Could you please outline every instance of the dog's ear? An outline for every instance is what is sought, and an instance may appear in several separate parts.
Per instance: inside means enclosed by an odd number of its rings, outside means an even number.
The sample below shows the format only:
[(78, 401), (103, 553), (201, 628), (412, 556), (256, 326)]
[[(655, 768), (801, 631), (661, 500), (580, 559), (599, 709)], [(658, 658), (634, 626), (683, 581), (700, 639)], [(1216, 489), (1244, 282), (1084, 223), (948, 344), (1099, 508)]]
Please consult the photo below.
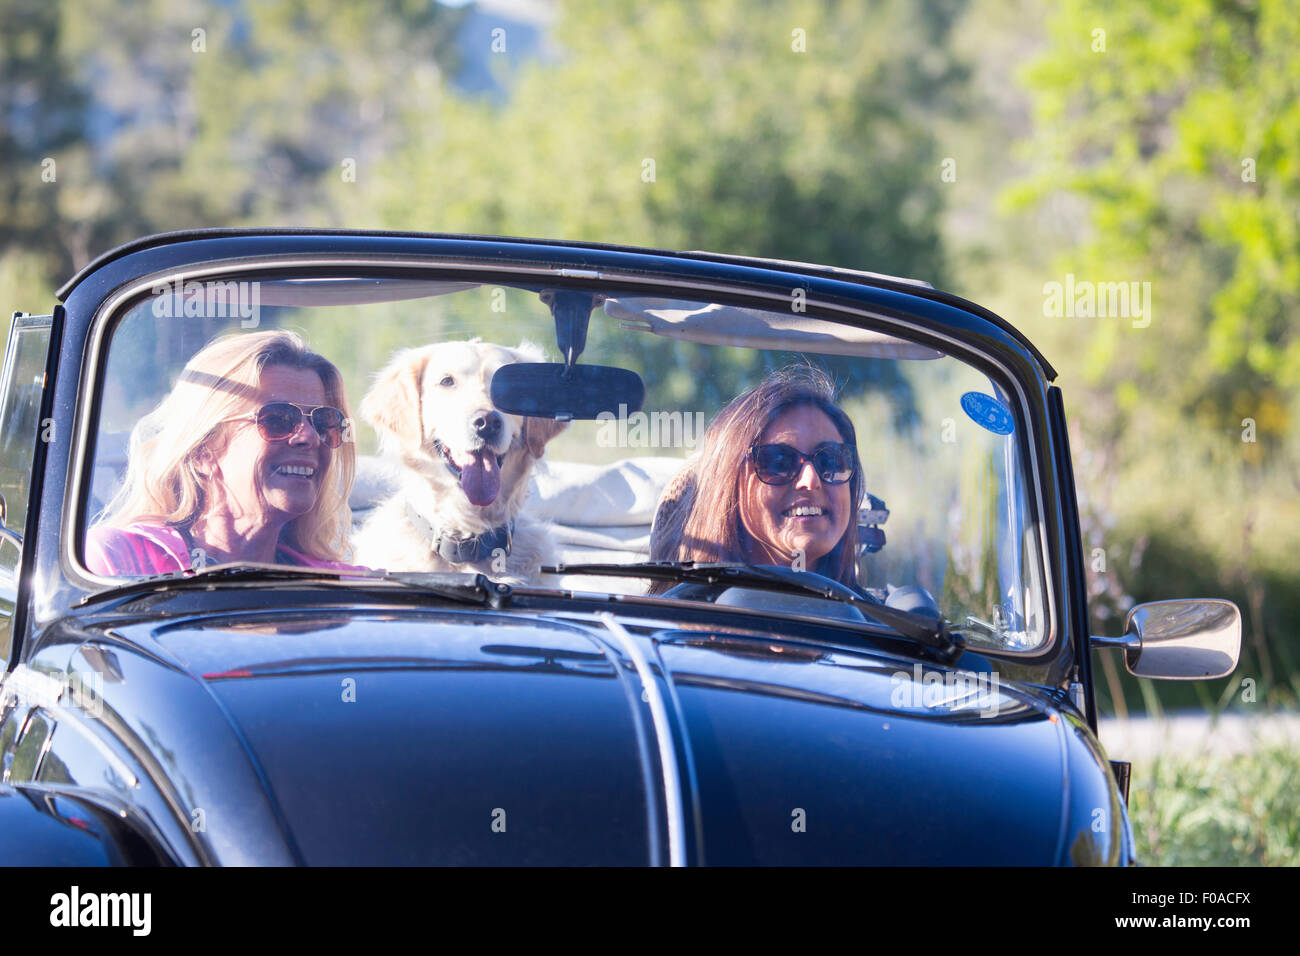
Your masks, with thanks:
[(536, 458), (542, 457), (546, 445), (569, 425), (569, 422), (537, 417), (524, 417), (523, 436), (529, 453)]
[(413, 350), (399, 354), (379, 375), (375, 383), (363, 399), (360, 406), (360, 414), (375, 426), (383, 441), (391, 434), (403, 448), (418, 448), (423, 440), (421, 405), (421, 381), (429, 356)]

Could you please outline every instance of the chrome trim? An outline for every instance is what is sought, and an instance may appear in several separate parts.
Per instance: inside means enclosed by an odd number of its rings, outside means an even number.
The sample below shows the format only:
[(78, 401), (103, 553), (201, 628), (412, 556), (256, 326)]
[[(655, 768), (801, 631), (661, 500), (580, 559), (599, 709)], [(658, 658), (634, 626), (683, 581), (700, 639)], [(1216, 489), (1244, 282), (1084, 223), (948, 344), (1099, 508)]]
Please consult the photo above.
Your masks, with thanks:
[[(578, 273), (590, 272), (602, 281), (696, 290), (788, 304), (788, 298), (780, 293), (683, 278), (667, 278), (614, 271), (575, 270), (564, 266), (534, 266), (517, 264), (470, 262), (417, 255), (395, 259), (362, 255), (352, 256), (324, 255), (286, 258), (274, 254), (214, 262), (197, 267), (163, 270), (141, 278), (102, 302), (92, 318), (84, 361), (81, 367), (69, 472), (65, 482), (61, 559), (71, 581), (89, 591), (110, 586), (120, 579), (96, 576), (82, 565), (73, 546), (76, 528), (72, 517), (80, 510), (85, 482), (81, 480), (86, 456), (90, 410), (85, 398), (97, 383), (107, 319), (127, 300), (157, 286), (206, 276), (307, 267), (324, 267), (486, 272), (577, 277)], [(844, 304), (809, 298), (805, 304), (829, 312), (870, 319), (890, 328), (931, 337), (954, 347), (959, 353), (976, 356), (997, 368), (1014, 389), (1020, 404), (1021, 421), (1029, 422), (1030, 403), (1020, 381), (999, 358), (932, 328), (919, 328), (903, 319)], [(1042, 471), (1034, 441), (1024, 441), (1033, 481), (1037, 518), (1031, 524), (1039, 539), (1039, 557), (1044, 583), (1058, 580), (1048, 563), (1050, 549), (1045, 538), (1046, 511), (1042, 486)], [(976, 650), (1009, 659), (1043, 657), (1056, 647), (1059, 634), (1059, 616), (1052, 587), (1045, 585), (1047, 617), (1044, 639), (1037, 647), (1027, 651), (982, 647)]]
[(656, 678), (644, 653), (637, 641), (610, 613), (602, 612), (598, 616), (608, 632), (614, 635), (622, 648), (633, 661), (641, 680), (651, 712), (656, 735), (664, 780), (666, 817), (669, 846), (669, 866), (680, 867), (687, 865), (685, 839), (686, 822), (681, 792), (681, 774), (677, 761), (671, 725), (665, 703)]
[(22, 536), (19, 533), (5, 527), (0, 518), (0, 537), (12, 543), (21, 553), (23, 546)]
[(80, 721), (80, 713), (61, 706), (58, 710), (67, 717), (59, 722), (58, 726), (74, 728), (105, 760), (129, 788), (139, 788), (140, 784), (139, 778), (117, 754), (87, 726)]
[(1131, 631), (1119, 636), (1089, 635), (1090, 645), (1097, 648), (1107, 648), (1140, 649), (1141, 642), (1136, 632)]
[(42, 706), (36, 706), (28, 716), (28, 723), (32, 719), (32, 715), (39, 711), (47, 718), (48, 722), (47, 732), (37, 756), (29, 779), (33, 781), (39, 780), (45, 760), (51, 749), (55, 733), (60, 725), (53, 708), (49, 709)]
[(35, 314), (16, 311), (11, 315), (11, 323), (23, 329), (51, 329), (53, 314)]
[[(72, 726), (83, 735), (129, 786), (139, 787), (138, 777), (110, 747), (81, 722), (85, 713), (63, 702), (72, 688), (67, 682), (34, 669), (23, 663), (16, 667), (4, 685), (5, 692), (15, 700), (30, 706), (23, 725), (14, 739), (15, 746), (28, 727), (33, 714), (40, 712), (47, 714), (53, 724), (47, 739), (52, 739), (55, 727)], [(42, 758), (49, 748), (48, 743), (42, 752)], [(33, 772), (32, 780), (36, 779), (37, 773)]]
[[(17, 350), (14, 346), (20, 333), (32, 329), (49, 331), (52, 327), (52, 315), (36, 315), (17, 311), (12, 314), (10, 327), (0, 378), (0, 431), (3, 431), (6, 417), (8, 413), (7, 400), (16, 359)], [(51, 343), (47, 343), (47, 355), (49, 347)]]
[(1228, 676), (1236, 669), (1240, 656), (1242, 625), (1240, 610), (1233, 602), (1220, 599), (1173, 599), (1138, 604), (1129, 611), (1126, 620), (1126, 633), (1135, 636), (1137, 647), (1127, 646), (1125, 650), (1126, 668), (1135, 676), (1159, 679), (1189, 680), (1210, 679)]
[(1055, 725), (1057, 731), (1058, 755), (1060, 762), (1060, 821), (1054, 859), (1056, 866), (1062, 866), (1067, 856), (1067, 848), (1069, 837), (1070, 807), (1070, 781), (1069, 748), (1067, 722), (1059, 711), (1054, 708), (1047, 712), (1049, 721)]

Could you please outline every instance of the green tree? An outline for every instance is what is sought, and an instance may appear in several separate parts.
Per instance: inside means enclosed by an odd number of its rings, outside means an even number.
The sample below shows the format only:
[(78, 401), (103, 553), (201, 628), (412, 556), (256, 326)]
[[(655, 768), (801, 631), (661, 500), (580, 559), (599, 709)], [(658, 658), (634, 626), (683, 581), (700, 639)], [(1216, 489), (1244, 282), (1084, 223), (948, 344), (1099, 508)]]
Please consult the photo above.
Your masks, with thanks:
[(88, 101), (84, 89), (75, 82), (60, 55), (61, 10), (41, 0), (6, 0), (0, 4), (0, 253), (13, 249), (42, 260), (70, 263), (69, 249), (78, 240), (61, 229), (60, 191), (78, 165), (84, 165), (88, 149), (84, 133)]
[(322, 0), (262, 0), (216, 5), (190, 0), (138, 0), (127, 17), (113, 0), (60, 3), (7, 0), (0, 2), (0, 254), (16, 250), (39, 257), (52, 285), (105, 249), (150, 232), (207, 226), (299, 222), (337, 225), (326, 180), (361, 179), (404, 134), (395, 117), (413, 115), (440, 90), (442, 70), (453, 61), (452, 38), (464, 12), (421, 0), (389, 0), (383, 3), (339, 4)]
[[(962, 2), (760, 3), (720, 0), (706, 4), (566, 4), (554, 30), (560, 61), (511, 67), (508, 35), (498, 61), (513, 90), (506, 104), (450, 96), (410, 121), (411, 138), (351, 200), (357, 221), (376, 211), (387, 228), (553, 237), (808, 260), (943, 281), (948, 268), (939, 223), (944, 200), (940, 151), (933, 128), (958, 109), (965, 72), (940, 52)], [(725, 390), (740, 382), (726, 368), (681, 368), (681, 390), (711, 380)]]
[[(1089, 494), (1088, 472), (1107, 488), (1114, 514), (1102, 517), (1091, 542), (1110, 552), (1109, 576), (1123, 575), (1134, 598), (1217, 593), (1242, 603), (1249, 640), (1243, 669), (1268, 687), (1290, 677), (1292, 695), (1300, 688), (1290, 643), (1297, 609), (1293, 551), (1300, 542), (1300, 512), (1295, 495), (1300, 467), (1300, 345), (1296, 313), (1300, 285), (1300, 68), (1300, 23), (1293, 0), (1193, 0), (1133, 5), (1103, 0), (1067, 0), (1049, 21), (1049, 48), (1022, 75), (1034, 98), (1034, 129), (1020, 154), (1032, 171), (1005, 194), (1011, 209), (1064, 218), (1078, 226), (1051, 258), (1053, 281), (1069, 273), (1085, 283), (1150, 282), (1149, 326), (1123, 318), (1035, 319), (1068, 381), (1083, 380), (1070, 401), (1087, 412), (1075, 442), (1084, 496)], [(1099, 580), (1098, 591), (1124, 591)]]
[(537, 235), (790, 257), (880, 271), (917, 272), (938, 279), (946, 269), (935, 215), (942, 206), (939, 157), (929, 122), (955, 103), (954, 85), (964, 74), (946, 58), (923, 54), (943, 41), (959, 3), (847, 3), (757, 4), (728, 0), (701, 5), (568, 4), (554, 33), (564, 52), (560, 63), (521, 66), (508, 104), (446, 99), (421, 123), (363, 200), (377, 203), (385, 224), (409, 228)]
[(1295, 409), (1287, 404), (1300, 386), (1300, 342), (1295, 317), (1300, 295), (1300, 105), (1300, 21), (1292, 0), (1196, 0), (1135, 5), (1091, 0), (1069, 0), (1052, 23), (1052, 47), (1025, 75), (1035, 95), (1037, 126), (1028, 154), (1035, 158), (1035, 175), (1011, 193), (1016, 203), (1038, 203), (1062, 193), (1085, 200), (1088, 228), (1065, 260), (1101, 280), (1158, 279), (1151, 333), (1116, 322), (1096, 326), (1087, 343), (1088, 379), (1116, 391), (1120, 414), (1133, 412), (1140, 394), (1121, 383), (1157, 378), (1178, 417), (1192, 415), (1216, 430), (1235, 418), (1253, 417), (1264, 439), (1279, 439), (1288, 433)]

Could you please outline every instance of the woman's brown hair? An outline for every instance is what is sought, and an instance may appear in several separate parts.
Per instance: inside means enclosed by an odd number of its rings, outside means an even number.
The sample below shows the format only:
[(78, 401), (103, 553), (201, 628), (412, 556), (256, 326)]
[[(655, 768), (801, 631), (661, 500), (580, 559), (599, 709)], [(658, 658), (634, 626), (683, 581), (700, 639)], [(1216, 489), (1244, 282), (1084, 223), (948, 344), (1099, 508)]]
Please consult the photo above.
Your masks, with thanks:
[[(842, 539), (810, 569), (851, 587), (857, 584), (857, 520), (865, 489), (854, 424), (835, 403), (835, 389), (827, 373), (812, 366), (793, 365), (772, 372), (760, 384), (740, 395), (719, 412), (705, 432), (703, 444), (689, 479), (684, 482), (675, 508), (664, 509), (652, 538), (651, 559), (708, 562), (743, 562), (749, 537), (740, 519), (739, 487), (741, 474), (750, 449), (773, 421), (790, 408), (801, 405), (814, 405), (827, 415), (853, 452), (854, 470), (850, 482), (851, 517)], [(657, 583), (649, 593), (663, 591), (672, 584)]]

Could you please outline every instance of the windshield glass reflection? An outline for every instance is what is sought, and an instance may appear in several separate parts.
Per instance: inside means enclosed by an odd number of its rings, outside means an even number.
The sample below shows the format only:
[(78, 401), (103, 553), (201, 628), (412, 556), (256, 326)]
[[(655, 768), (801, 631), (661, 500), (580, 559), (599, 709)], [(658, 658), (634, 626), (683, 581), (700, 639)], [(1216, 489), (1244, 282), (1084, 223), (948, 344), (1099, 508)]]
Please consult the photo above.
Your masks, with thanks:
[(823, 589), (825, 596), (800, 597), (802, 612), (830, 606), (837, 592), (949, 621), (970, 642), (1021, 652), (1044, 640), (1044, 601), (1038, 540), (1016, 407), (1003, 385), (963, 361), (897, 335), (791, 310), (599, 289), (528, 288), (342, 275), (165, 284), (124, 312), (109, 338), (98, 422), (84, 559), (89, 572), (110, 579), (177, 573), (229, 562), (397, 571), (475, 571), (517, 585), (657, 595), (781, 611), (785, 596), (752, 598), (747, 588), (711, 587), (670, 577), (545, 572), (555, 565), (711, 562), (775, 569)]

